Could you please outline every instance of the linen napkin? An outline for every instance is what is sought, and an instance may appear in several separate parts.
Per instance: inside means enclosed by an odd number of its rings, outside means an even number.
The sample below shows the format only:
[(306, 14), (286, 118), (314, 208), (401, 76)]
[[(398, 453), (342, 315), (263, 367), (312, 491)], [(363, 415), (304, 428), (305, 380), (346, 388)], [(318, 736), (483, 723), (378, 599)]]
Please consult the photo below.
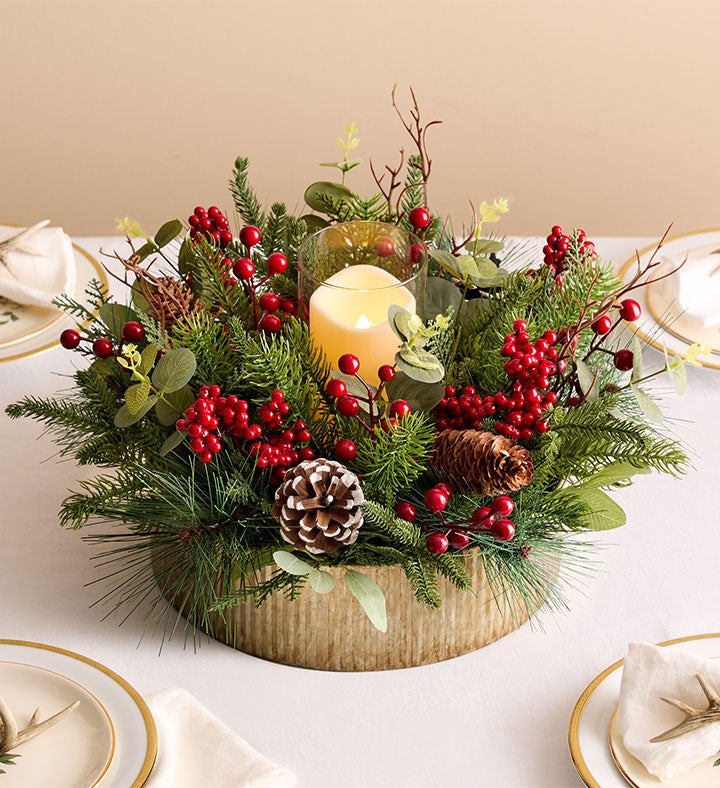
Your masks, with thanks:
[[(705, 256), (689, 257), (679, 271), (664, 282), (668, 291), (668, 295), (676, 300), (678, 305), (686, 316), (701, 326), (707, 328), (720, 325), (720, 254), (714, 253)], [(664, 255), (662, 261), (673, 268), (680, 266), (686, 258), (682, 256), (670, 256)]]
[(708, 659), (674, 649), (664, 648), (645, 643), (631, 643), (624, 664), (619, 697), (618, 728), (626, 750), (643, 763), (647, 770), (662, 781), (669, 780), (717, 754), (720, 749), (720, 721), (711, 723), (667, 741), (653, 743), (649, 740), (682, 721), (684, 713), (659, 699), (666, 697), (680, 700), (694, 708), (707, 708), (708, 702), (695, 677), (701, 672), (720, 693), (720, 661)]
[(211, 788), (293, 788), (297, 782), (292, 773), (274, 764), (231, 731), (213, 715), (190, 693), (181, 688), (169, 688), (148, 696), (146, 700), (155, 720), (158, 732), (158, 753), (155, 765), (145, 786), (149, 788), (197, 788), (202, 785)]
[(35, 231), (19, 244), (8, 249), (3, 247), (2, 242), (20, 233), (23, 228), (0, 227), (0, 295), (18, 304), (53, 307), (51, 300), (62, 294), (74, 295), (76, 280), (75, 258), (70, 238), (58, 227), (43, 227)]

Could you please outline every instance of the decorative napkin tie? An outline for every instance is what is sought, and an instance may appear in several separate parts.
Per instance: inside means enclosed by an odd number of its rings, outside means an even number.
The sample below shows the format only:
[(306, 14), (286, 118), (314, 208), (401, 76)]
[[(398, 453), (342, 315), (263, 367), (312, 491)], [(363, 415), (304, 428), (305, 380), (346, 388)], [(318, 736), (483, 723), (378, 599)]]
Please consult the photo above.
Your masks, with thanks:
[(36, 225), (25, 235), (21, 228), (0, 227), (0, 295), (18, 304), (52, 307), (52, 300), (62, 294), (74, 295), (76, 279), (75, 259), (70, 238), (58, 227), (46, 227), (47, 221)]
[(701, 727), (665, 741), (651, 743), (650, 740), (683, 720), (683, 712), (661, 700), (662, 697), (677, 699), (696, 709), (705, 709), (709, 703), (696, 678), (697, 673), (704, 675), (713, 687), (720, 689), (720, 662), (673, 649), (657, 647), (646, 643), (631, 643), (624, 663), (619, 699), (618, 728), (626, 750), (643, 763), (647, 770), (662, 781), (669, 780), (717, 754), (720, 749), (720, 721), (707, 723)]
[(146, 784), (146, 788), (197, 788), (204, 785), (213, 788), (293, 788), (296, 784), (295, 775), (275, 765), (227, 728), (187, 691), (179, 688), (170, 688), (148, 696), (146, 700), (156, 722), (159, 743), (156, 763)]

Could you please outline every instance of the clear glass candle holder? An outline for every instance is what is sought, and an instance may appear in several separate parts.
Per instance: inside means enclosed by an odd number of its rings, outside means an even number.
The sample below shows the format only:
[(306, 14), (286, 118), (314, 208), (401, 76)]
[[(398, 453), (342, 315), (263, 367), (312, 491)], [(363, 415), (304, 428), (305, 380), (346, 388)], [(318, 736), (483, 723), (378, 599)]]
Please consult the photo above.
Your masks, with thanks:
[(388, 323), (388, 311), (391, 306), (397, 305), (425, 319), (427, 276), (427, 251), (422, 241), (402, 228), (389, 224), (366, 221), (357, 221), (330, 226), (313, 235), (303, 243), (298, 256), (298, 301), (300, 315), (308, 322), (313, 343), (324, 351), (333, 368), (337, 370), (338, 358), (345, 354), (353, 354), (360, 359), (360, 374), (369, 383), (378, 384), (377, 370), (381, 365), (393, 363), (400, 341)]

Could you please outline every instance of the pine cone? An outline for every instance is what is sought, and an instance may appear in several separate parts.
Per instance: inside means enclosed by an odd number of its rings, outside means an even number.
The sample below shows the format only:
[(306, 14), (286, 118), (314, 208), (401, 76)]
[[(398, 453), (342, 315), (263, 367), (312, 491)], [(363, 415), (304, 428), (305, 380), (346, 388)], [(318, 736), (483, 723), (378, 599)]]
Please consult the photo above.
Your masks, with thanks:
[(459, 483), (464, 482), (484, 495), (493, 496), (504, 493), (516, 491), (530, 483), (533, 473), (533, 466), (531, 456), (527, 450), (510, 439), (493, 433), (469, 430), (446, 430), (438, 434), (434, 443), (434, 452), (430, 463), (436, 468), (444, 471)]
[(283, 482), (276, 492), (271, 514), (281, 523), (281, 537), (296, 548), (314, 554), (333, 554), (339, 547), (353, 544), (357, 539), (363, 520), (361, 507), (365, 499), (358, 477), (338, 462), (321, 458), (302, 462), (286, 471)]
[(145, 283), (141, 284), (141, 292), (148, 302), (150, 307), (149, 314), (155, 319), (167, 330), (181, 317), (189, 315), (198, 310), (198, 305), (195, 296), (189, 286), (181, 280), (168, 276), (159, 278), (155, 286)]

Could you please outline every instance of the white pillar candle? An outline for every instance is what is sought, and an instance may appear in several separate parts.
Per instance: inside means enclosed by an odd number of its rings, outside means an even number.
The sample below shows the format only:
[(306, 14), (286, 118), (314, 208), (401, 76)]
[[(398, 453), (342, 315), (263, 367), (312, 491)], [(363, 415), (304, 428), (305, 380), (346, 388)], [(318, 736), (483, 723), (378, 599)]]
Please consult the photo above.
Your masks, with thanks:
[(389, 272), (371, 265), (357, 264), (342, 269), (330, 277), (313, 292), (309, 302), (309, 327), (314, 344), (322, 348), (335, 370), (339, 357), (348, 353), (356, 355), (360, 361), (359, 374), (369, 383), (376, 385), (379, 381), (377, 371), (380, 366), (393, 363), (400, 341), (388, 323), (388, 308), (393, 305), (398, 305), (414, 314), (416, 310), (416, 301), (410, 290)]

